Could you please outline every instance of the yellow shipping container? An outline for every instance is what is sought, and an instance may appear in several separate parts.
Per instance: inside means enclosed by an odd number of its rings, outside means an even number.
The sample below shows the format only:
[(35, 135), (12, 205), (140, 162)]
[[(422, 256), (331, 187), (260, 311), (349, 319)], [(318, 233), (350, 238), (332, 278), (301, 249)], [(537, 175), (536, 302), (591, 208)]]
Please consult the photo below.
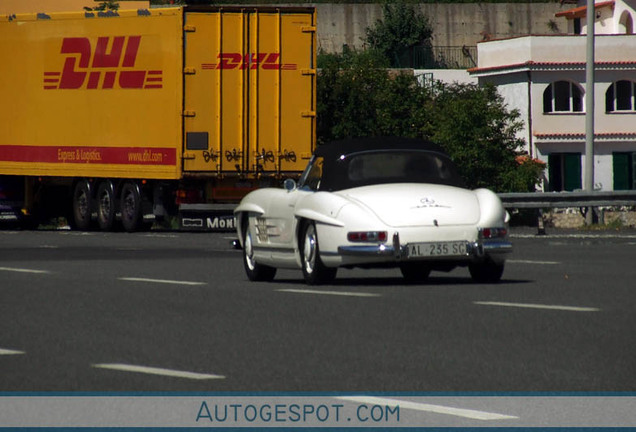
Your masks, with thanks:
[[(139, 182), (150, 196), (152, 180), (173, 180), (175, 192), (190, 178), (202, 191), (203, 201), (209, 202), (218, 190), (233, 188), (232, 178), (243, 181), (299, 173), (315, 147), (315, 11), (311, 8), (282, 8), (190, 7), (126, 11), (11, 15), (0, 17), (0, 95), (0, 176), (24, 176), (27, 184), (33, 178), (69, 179), (69, 188), (81, 180), (95, 185), (107, 179), (118, 192), (124, 179)], [(25, 207), (32, 201), (26, 186)], [(92, 190), (87, 198), (99, 199)]]

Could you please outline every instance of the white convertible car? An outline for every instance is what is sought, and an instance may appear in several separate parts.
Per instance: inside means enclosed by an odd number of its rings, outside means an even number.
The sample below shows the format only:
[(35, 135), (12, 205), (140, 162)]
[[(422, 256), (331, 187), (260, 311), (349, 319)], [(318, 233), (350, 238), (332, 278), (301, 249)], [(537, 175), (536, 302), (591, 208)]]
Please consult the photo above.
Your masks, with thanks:
[(367, 138), (332, 143), (318, 147), (297, 184), (291, 179), (286, 180), (283, 188), (263, 188), (249, 193), (234, 210), (246, 274), (253, 281), (272, 281), (278, 268), (301, 269), (308, 285), (331, 282), (340, 267), (398, 267), (407, 281), (424, 281), (432, 270), (449, 271), (458, 266), (468, 266), (472, 279), (478, 282), (498, 282), (502, 277), (506, 255), (513, 250), (507, 235), (508, 214), (495, 194), (488, 189), (466, 190), (450, 158), (438, 146), (418, 140), (395, 138)]

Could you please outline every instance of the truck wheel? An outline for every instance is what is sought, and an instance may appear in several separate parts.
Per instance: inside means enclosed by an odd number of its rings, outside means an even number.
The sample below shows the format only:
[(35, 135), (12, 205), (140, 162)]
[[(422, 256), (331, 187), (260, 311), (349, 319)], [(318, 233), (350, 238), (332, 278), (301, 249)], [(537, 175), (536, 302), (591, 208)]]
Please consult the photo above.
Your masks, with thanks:
[(255, 260), (251, 233), (247, 225), (243, 230), (244, 234), (243, 241), (244, 245), (243, 250), (243, 261), (245, 270), (249, 280), (254, 281), (271, 281), (274, 279), (276, 272), (276, 268), (259, 264)]
[(113, 227), (115, 219), (115, 199), (114, 188), (112, 182), (107, 180), (100, 183), (97, 193), (97, 218), (100, 229), (104, 231), (111, 231)]
[(139, 229), (141, 223), (142, 215), (141, 194), (138, 185), (133, 182), (126, 182), (122, 188), (120, 204), (121, 216), (122, 225), (127, 232), (133, 232)]
[(337, 272), (337, 268), (332, 268), (325, 266), (320, 257), (319, 252), (319, 246), (316, 228), (314, 222), (308, 222), (303, 227), (301, 231), (301, 241), (299, 245), (303, 275), (307, 284), (312, 285), (317, 285), (331, 282), (336, 276)]
[(73, 227), (78, 230), (86, 231), (90, 229), (92, 209), (92, 200), (90, 183), (86, 180), (80, 180), (75, 186), (72, 199), (72, 207)]
[(488, 260), (484, 262), (478, 263), (473, 263), (469, 264), (469, 271), (473, 280), (474, 281), (480, 283), (495, 283), (499, 282), (503, 274), (504, 270), (504, 263), (499, 264)]

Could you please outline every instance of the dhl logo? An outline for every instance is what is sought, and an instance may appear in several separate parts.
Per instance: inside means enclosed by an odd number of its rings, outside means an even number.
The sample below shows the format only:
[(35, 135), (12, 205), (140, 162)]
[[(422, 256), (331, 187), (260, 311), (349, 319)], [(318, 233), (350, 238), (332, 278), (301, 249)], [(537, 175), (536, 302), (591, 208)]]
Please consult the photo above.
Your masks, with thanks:
[(240, 53), (220, 53), (217, 58), (221, 61), (217, 63), (208, 63), (202, 64), (202, 69), (222, 69), (226, 70), (235, 69), (245, 70), (246, 69), (256, 69), (260, 68), (264, 70), (297, 70), (297, 64), (282, 64), (279, 62), (280, 54), (276, 53), (250, 53), (244, 55)]
[(98, 37), (94, 50), (90, 40), (84, 37), (72, 37), (63, 39), (60, 53), (68, 55), (62, 71), (44, 71), (44, 90), (63, 89), (79, 89), (84, 87), (88, 89), (158, 89), (162, 88), (162, 70), (142, 70), (134, 69), (141, 40), (141, 36), (119, 36), (115, 37)]

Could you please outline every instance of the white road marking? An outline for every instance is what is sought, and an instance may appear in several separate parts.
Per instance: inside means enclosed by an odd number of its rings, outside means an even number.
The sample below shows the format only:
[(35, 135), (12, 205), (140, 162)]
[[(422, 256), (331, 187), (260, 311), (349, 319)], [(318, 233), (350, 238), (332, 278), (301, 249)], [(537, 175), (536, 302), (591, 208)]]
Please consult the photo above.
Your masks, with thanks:
[(507, 307), (530, 308), (534, 309), (555, 310), (567, 311), (584, 312), (595, 312), (601, 310), (597, 308), (555, 305), (531, 304), (519, 303), (497, 302), (479, 302), (473, 302), (478, 305), (497, 306)]
[(143, 278), (127, 277), (122, 277), (118, 280), (133, 282), (159, 283), (164, 284), (182, 285), (195, 286), (205, 285), (208, 284), (204, 282), (182, 281), (173, 280), (155, 279)]
[(113, 364), (93, 364), (92, 367), (120, 371), (164, 376), (197, 380), (224, 379), (226, 376), (211, 374), (207, 374), (183, 371), (160, 368), (115, 363)]
[(46, 274), (51, 272), (44, 270), (29, 269), (21, 268), (4, 267), (0, 267), (0, 271), (15, 272), (23, 273), (38, 274)]
[(402, 409), (409, 409), (448, 415), (486, 421), (493, 420), (498, 420), (517, 419), (518, 417), (514, 416), (468, 409), (458, 408), (439, 405), (427, 404), (401, 400), (366, 396), (344, 396), (336, 398), (341, 400), (380, 405), (385, 405), (393, 407), (398, 406)]
[(552, 261), (546, 261), (526, 260), (506, 260), (506, 263), (517, 264), (526, 264), (547, 265), (556, 265), (561, 264), (560, 262)]
[(16, 350), (4, 349), (0, 348), (0, 355), (22, 355), (26, 353), (23, 351)]
[(380, 297), (380, 294), (359, 292), (333, 291), (308, 290), (296, 289), (279, 289), (275, 291), (282, 292), (295, 293), (308, 294), (329, 295), (342, 296), (365, 297)]
[(178, 238), (178, 235), (172, 234), (163, 234), (155, 233), (151, 233), (149, 234), (144, 234), (143, 237), (154, 238)]

